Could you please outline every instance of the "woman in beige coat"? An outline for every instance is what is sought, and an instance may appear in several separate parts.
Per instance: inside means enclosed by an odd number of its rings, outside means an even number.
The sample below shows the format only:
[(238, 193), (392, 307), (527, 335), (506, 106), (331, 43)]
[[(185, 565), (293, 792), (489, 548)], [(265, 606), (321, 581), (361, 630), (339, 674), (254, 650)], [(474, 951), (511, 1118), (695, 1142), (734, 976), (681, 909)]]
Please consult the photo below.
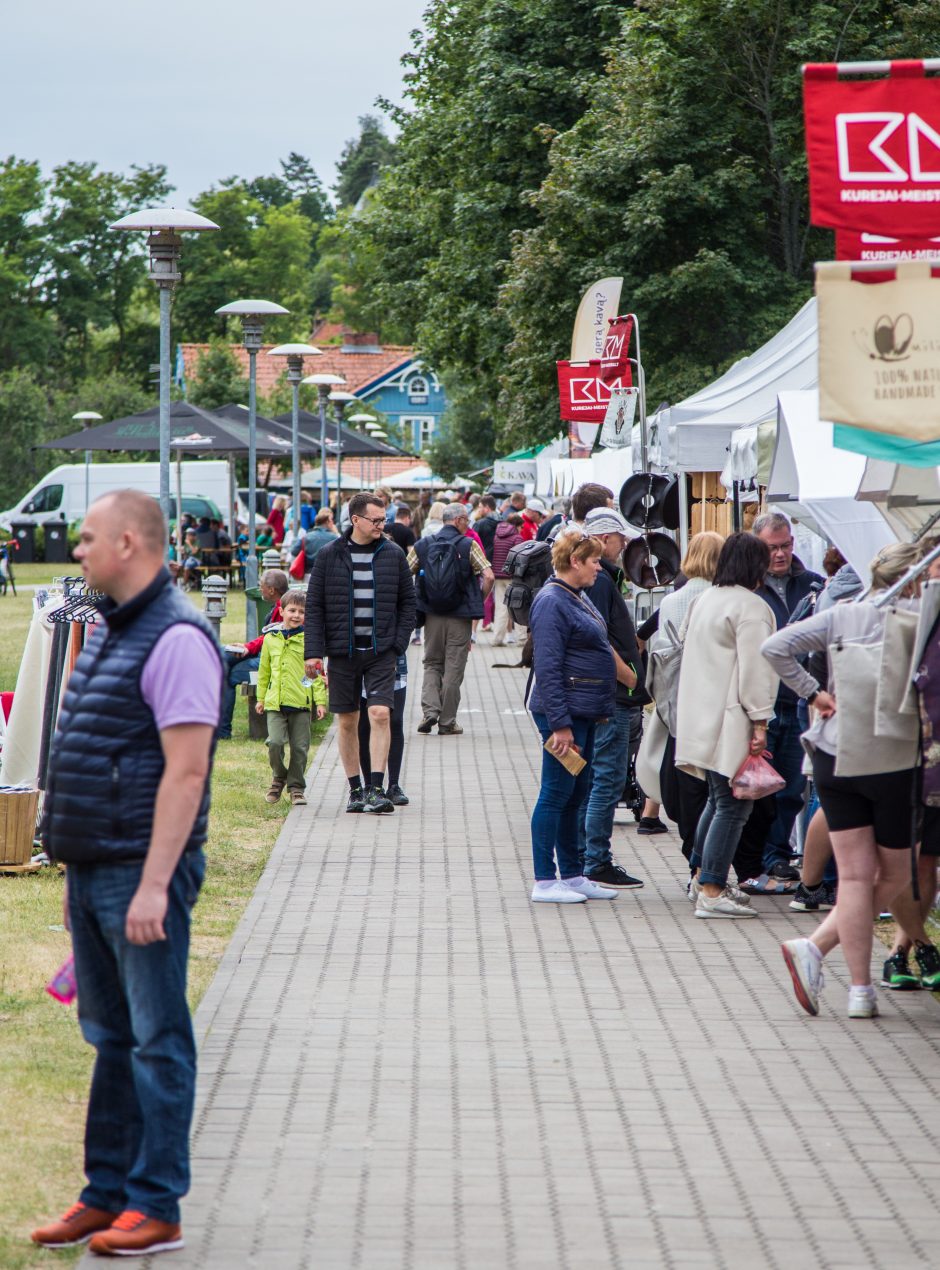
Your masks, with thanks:
[(697, 827), (691, 863), (696, 873), (689, 888), (697, 918), (743, 918), (757, 916), (744, 893), (728, 886), (728, 872), (753, 803), (734, 798), (729, 781), (749, 754), (760, 754), (766, 746), (766, 725), (772, 714), (779, 680), (761, 654), (761, 645), (776, 629), (772, 609), (754, 593), (762, 583), (770, 560), (766, 545), (751, 533), (733, 533), (721, 547), (712, 588), (700, 596), (693, 607), (684, 644), (677, 707), (676, 767), (708, 782), (708, 802)]

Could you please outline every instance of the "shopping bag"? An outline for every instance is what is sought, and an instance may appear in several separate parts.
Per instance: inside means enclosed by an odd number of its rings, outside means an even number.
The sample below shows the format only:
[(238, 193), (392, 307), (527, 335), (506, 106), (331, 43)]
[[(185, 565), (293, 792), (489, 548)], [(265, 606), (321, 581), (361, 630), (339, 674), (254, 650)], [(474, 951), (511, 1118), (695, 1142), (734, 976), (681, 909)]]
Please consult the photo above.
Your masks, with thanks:
[(632, 433), (633, 421), (636, 410), (637, 387), (612, 387), (599, 439), (601, 447), (609, 449), (620, 449), (632, 445)]
[(757, 800), (782, 791), (786, 786), (786, 782), (772, 766), (768, 760), (772, 757), (767, 750), (760, 755), (748, 755), (731, 781), (733, 797), (744, 800)]
[(305, 572), (305, 551), (302, 549), (294, 558), (289, 569), (289, 575), (296, 580), (302, 580)]

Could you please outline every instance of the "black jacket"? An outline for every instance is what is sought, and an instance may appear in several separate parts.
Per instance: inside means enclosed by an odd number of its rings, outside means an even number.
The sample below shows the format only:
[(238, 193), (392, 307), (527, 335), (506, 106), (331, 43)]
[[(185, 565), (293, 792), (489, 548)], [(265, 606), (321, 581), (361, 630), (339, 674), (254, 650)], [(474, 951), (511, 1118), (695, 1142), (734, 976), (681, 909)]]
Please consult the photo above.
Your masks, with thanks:
[[(353, 614), (353, 575), (350, 543), (351, 529), (317, 553), (307, 593), (305, 612), (305, 659), (352, 655), (355, 649)], [(383, 537), (373, 555), (374, 603), (372, 648), (376, 654), (393, 649), (398, 656), (407, 649), (415, 623), (415, 598), (414, 585), (405, 555), (396, 544)]]
[[(159, 638), (171, 627), (182, 623), (199, 629), (219, 648), (209, 624), (174, 585), (167, 571), (162, 568), (150, 585), (123, 605), (106, 600), (101, 607), (108, 627), (103, 637), (96, 633), (78, 659), (70, 677), (52, 749), (50, 782), (45, 797), (42, 837), (50, 856), (65, 863), (78, 864), (143, 859), (149, 850), (156, 794), (166, 765), (154, 715), (140, 692), (141, 671)], [(185, 850), (200, 848), (206, 840), (210, 794), (208, 778)]]
[[(785, 604), (773, 588), (765, 584), (758, 588), (756, 594), (766, 602), (774, 613), (778, 630), (789, 624), (791, 616), (816, 583), (823, 584), (824, 580), (821, 576), (806, 568), (794, 554), (786, 587), (786, 600)], [(776, 708), (786, 707), (795, 710), (798, 698), (791, 688), (781, 681), (779, 687), (776, 702)]]
[(593, 586), (584, 592), (605, 620), (611, 645), (624, 662), (632, 668), (637, 676), (637, 685), (632, 691), (618, 680), (616, 691), (616, 704), (641, 707), (649, 703), (651, 699), (645, 690), (643, 664), (639, 653), (635, 628), (619, 585), (621, 572), (614, 564), (602, 558), (601, 567)]
[(495, 513), (490, 513), (474, 521), (472, 527), (480, 537), (487, 559), (492, 563), (495, 534), (498, 526), (501, 522)]

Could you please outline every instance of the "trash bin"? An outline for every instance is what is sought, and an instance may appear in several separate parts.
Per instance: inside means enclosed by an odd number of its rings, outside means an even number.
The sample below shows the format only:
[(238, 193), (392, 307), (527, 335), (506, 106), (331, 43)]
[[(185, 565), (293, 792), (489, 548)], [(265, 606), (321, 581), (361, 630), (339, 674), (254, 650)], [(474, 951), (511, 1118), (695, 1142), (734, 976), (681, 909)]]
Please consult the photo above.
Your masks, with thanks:
[(45, 563), (65, 564), (68, 559), (68, 528), (65, 521), (53, 521), (44, 523), (45, 543)]
[(260, 633), (271, 611), (272, 605), (263, 598), (259, 587), (247, 587), (245, 593), (246, 599), (246, 603), (254, 602), (256, 607), (257, 619), (257, 630)]
[(35, 545), (35, 525), (30, 521), (12, 521), (12, 535), (17, 545), (16, 553), (13, 558), (14, 564), (34, 563), (36, 558)]

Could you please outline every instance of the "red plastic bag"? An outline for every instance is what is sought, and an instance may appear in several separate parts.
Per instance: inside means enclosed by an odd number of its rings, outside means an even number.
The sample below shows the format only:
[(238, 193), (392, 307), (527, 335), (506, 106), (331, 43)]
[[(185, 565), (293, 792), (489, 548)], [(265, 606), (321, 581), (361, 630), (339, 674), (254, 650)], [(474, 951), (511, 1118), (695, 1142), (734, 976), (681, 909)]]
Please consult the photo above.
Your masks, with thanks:
[(302, 549), (293, 560), (290, 566), (289, 571), (290, 577), (299, 580), (303, 579), (305, 571), (305, 553)]
[(757, 800), (782, 791), (786, 786), (786, 782), (772, 766), (768, 760), (772, 757), (769, 751), (765, 751), (760, 755), (748, 755), (731, 781), (733, 797), (744, 800)]

